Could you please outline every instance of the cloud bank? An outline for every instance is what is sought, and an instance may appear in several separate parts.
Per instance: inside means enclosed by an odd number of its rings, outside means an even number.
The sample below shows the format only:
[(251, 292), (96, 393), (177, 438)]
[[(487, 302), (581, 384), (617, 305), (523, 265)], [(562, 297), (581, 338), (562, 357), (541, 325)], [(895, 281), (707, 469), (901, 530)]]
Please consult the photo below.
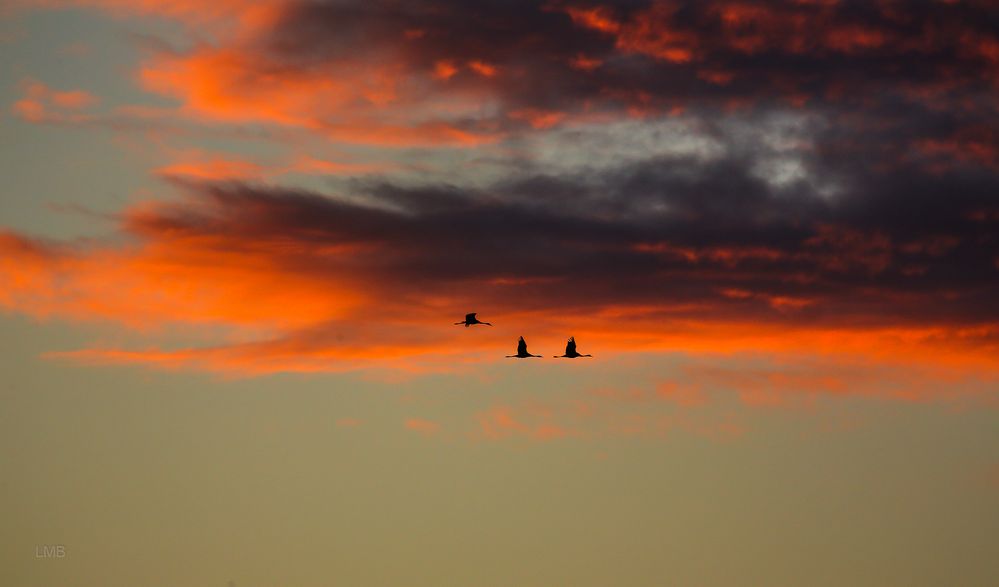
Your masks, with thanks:
[[(262, 125), (374, 150), (379, 160), (309, 166), (294, 133), (275, 137), (297, 162), (270, 170), (226, 156), (160, 166), (174, 197), (135, 204), (115, 215), (118, 231), (105, 240), (48, 242), (8, 230), (0, 240), (3, 307), (30, 315), (116, 323), (146, 330), (173, 325), (225, 329), (217, 345), (167, 349), (155, 343), (145, 350), (86, 349), (69, 355), (85, 361), (138, 362), (236, 372), (344, 370), (388, 360), (415, 369), (480, 359), (510, 344), (495, 333), (482, 333), (478, 349), (463, 349), (462, 333), (444, 327), (470, 310), (507, 324), (526, 323), (541, 336), (587, 335), (607, 351), (670, 350), (687, 352), (812, 349), (994, 372), (999, 328), (999, 176), (997, 168), (999, 21), (989, 2), (928, 2), (902, 7), (892, 2), (787, 1), (783, 2), (388, 2), (319, 2), (227, 3), (218, 9), (239, 19), (216, 18), (174, 5), (89, 2), (88, 7), (177, 18), (200, 32), (186, 48), (155, 50), (142, 62), (137, 81), (147, 92), (173, 98), (175, 116), (209, 125)], [(38, 124), (53, 106), (69, 111), (98, 102), (91, 94), (33, 84), (13, 114)], [(282, 180), (285, 173), (305, 169), (339, 177), (330, 189), (305, 189)], [(417, 173), (401, 161), (415, 152), (432, 162)]]

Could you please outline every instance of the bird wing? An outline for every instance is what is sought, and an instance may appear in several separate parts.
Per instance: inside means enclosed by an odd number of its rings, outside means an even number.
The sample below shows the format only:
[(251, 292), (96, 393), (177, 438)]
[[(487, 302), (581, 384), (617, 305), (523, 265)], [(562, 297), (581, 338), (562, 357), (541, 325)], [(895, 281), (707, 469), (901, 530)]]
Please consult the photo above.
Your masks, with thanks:
[(526, 354), (527, 352), (527, 347), (526, 342), (523, 337), (520, 337), (518, 343), (518, 354)]
[(467, 315), (466, 313), (465, 321), (467, 322), (471, 322), (475, 321), (476, 313), (468, 313)]

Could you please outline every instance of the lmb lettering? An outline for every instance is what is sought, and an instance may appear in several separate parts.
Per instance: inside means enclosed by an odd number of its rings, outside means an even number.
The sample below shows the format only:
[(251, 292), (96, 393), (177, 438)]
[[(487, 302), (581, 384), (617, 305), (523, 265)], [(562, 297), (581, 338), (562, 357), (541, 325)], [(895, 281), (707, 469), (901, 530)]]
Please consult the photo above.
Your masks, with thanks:
[(35, 558), (63, 558), (66, 556), (65, 545), (40, 545), (35, 547)]

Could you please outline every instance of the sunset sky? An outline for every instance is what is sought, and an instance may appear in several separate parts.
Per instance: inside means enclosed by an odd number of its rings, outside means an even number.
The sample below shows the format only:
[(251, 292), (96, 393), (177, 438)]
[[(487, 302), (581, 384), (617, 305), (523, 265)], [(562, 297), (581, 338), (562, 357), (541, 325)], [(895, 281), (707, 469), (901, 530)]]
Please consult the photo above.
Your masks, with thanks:
[[(999, 585), (999, 8), (992, 0), (885, 1), (471, 0), (2, 0), (0, 10), (0, 423), (0, 584), (19, 586), (538, 585)], [(570, 335), (594, 358), (558, 360)], [(510, 360), (520, 335), (543, 360)], [(454, 327), (468, 311), (495, 326)], [(41, 545), (64, 545), (65, 558), (37, 557)]]

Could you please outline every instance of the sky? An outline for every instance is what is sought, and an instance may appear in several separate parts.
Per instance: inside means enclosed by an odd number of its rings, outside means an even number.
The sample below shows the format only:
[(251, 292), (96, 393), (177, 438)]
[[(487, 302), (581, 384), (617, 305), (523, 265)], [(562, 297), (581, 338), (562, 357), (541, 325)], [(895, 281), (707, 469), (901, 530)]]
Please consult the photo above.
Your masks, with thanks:
[[(365, 0), (5, 0), (0, 7), (0, 364), (0, 583), (14, 585), (745, 585), (981, 585), (999, 582), (994, 550), (999, 521), (999, 12), (993, 1), (681, 0)], [(557, 359), (571, 335), (591, 358)], [(509, 359), (522, 335), (539, 359)], [(455, 326), (470, 311), (493, 325)], [(65, 557), (38, 556), (50, 544), (64, 547)]]

